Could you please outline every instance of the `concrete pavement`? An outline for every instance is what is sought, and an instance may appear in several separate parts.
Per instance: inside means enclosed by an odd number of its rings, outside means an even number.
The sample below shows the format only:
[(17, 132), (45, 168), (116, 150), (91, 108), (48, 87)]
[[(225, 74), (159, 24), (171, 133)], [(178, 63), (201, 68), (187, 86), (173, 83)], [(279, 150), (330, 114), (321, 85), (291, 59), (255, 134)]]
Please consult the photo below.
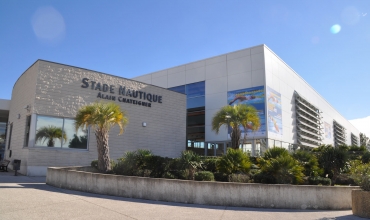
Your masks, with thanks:
[(41, 177), (14, 176), (13, 172), (4, 173), (0, 172), (0, 220), (17, 219), (59, 219), (141, 219), (203, 219), (241, 219), (245, 220), (250, 219), (262, 220), (269, 219), (282, 219), (286, 220), (295, 219), (303, 220), (314, 219), (326, 220), (333, 219), (341, 220), (350, 219), (363, 219), (358, 217), (353, 216), (351, 210), (339, 211), (323, 211), (301, 210), (273, 209), (266, 209), (235, 207), (212, 206), (188, 204), (143, 200), (101, 195), (61, 189), (49, 186), (45, 184), (45, 178)]

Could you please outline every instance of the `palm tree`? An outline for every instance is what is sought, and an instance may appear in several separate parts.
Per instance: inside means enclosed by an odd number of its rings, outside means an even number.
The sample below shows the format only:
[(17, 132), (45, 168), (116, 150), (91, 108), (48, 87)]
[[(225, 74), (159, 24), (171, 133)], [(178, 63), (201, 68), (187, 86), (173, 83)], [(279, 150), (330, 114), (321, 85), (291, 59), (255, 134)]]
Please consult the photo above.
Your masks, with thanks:
[(79, 128), (86, 129), (90, 126), (94, 129), (95, 134), (97, 142), (98, 158), (98, 169), (103, 172), (107, 172), (111, 170), (109, 152), (109, 147), (108, 143), (109, 137), (109, 132), (112, 127), (116, 125), (120, 127), (120, 134), (124, 133), (124, 129), (128, 122), (128, 119), (125, 112), (121, 111), (120, 106), (113, 102), (104, 103), (100, 102), (96, 102), (89, 105), (83, 106), (78, 110), (75, 120), (75, 127), (77, 131)]
[(221, 126), (226, 125), (224, 126), (230, 127), (231, 131), (231, 147), (235, 149), (239, 148), (241, 133), (241, 126), (244, 130), (244, 134), (243, 143), (245, 142), (246, 138), (246, 133), (248, 129), (254, 131), (258, 130), (260, 126), (260, 122), (259, 117), (257, 111), (253, 106), (242, 104), (232, 106), (228, 105), (221, 108), (214, 116), (212, 120), (212, 129), (218, 134)]
[(54, 147), (55, 143), (55, 139), (59, 139), (60, 141), (65, 140), (63, 141), (67, 141), (67, 137), (65, 133), (63, 132), (62, 128), (50, 125), (48, 126), (44, 126), (37, 130), (36, 137), (36, 141), (39, 141), (43, 143), (48, 140), (47, 145), (49, 147)]

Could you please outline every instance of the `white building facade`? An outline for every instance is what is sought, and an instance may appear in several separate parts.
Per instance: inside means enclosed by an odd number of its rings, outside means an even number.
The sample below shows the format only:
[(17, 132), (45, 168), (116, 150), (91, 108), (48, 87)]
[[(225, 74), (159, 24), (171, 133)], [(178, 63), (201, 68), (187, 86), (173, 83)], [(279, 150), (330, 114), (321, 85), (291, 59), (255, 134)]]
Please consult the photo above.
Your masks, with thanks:
[(349, 145), (359, 145), (359, 131), (337, 111), (291, 68), (264, 44), (254, 47), (245, 49), (190, 63), (133, 78), (143, 82), (187, 94), (187, 148), (206, 155), (221, 155), (229, 145), (230, 138), (226, 127), (217, 134), (211, 129), (212, 118), (221, 107), (240, 103), (253, 105), (258, 111), (260, 116), (261, 126), (259, 130), (255, 132), (247, 131), (247, 142), (243, 144), (243, 149), (255, 155), (261, 154), (269, 147), (277, 146), (289, 149), (296, 149), (300, 147), (317, 147), (322, 144), (328, 144), (336, 146), (344, 144)]
[[(151, 150), (153, 154), (169, 157), (178, 157), (184, 149), (186, 138), (186, 96), (160, 87), (99, 72), (57, 63), (42, 60), (38, 60), (22, 74), (14, 85), (10, 102), (5, 100), (0, 100), (0, 133), (2, 137), (0, 144), (4, 159), (12, 161), (9, 167), (13, 169), (13, 160), (21, 160), (20, 173), (32, 176), (46, 176), (47, 167), (54, 166), (83, 166), (90, 165), (93, 160), (97, 159), (97, 145), (93, 129), (81, 130), (76, 130), (74, 126), (74, 119), (79, 108), (95, 102), (116, 102), (130, 119), (123, 135), (119, 135), (119, 129), (117, 125), (110, 131), (109, 144), (110, 156), (112, 160), (122, 157), (125, 152), (141, 149)], [(52, 141), (50, 128), (64, 135), (53, 135)], [(2, 127), (5, 123), (7, 136), (3, 138)], [(6, 120), (1, 118), (1, 113), (5, 114)]]

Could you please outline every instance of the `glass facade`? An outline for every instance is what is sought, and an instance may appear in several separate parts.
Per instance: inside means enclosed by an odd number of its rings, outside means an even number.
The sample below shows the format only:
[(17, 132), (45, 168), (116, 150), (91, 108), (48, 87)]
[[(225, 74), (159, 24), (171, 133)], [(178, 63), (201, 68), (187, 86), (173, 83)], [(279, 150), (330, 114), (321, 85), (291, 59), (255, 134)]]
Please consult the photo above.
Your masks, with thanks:
[(197, 154), (204, 155), (205, 137), (205, 82), (204, 81), (170, 88), (167, 89), (178, 92), (184, 94), (186, 94), (187, 98), (187, 149), (196, 152)]
[(47, 116), (37, 116), (36, 132), (36, 136), (35, 140), (36, 140), (35, 146), (40, 147), (49, 147), (66, 148), (83, 149), (87, 149), (88, 132), (84, 130), (78, 129), (76, 133), (74, 126), (74, 120), (72, 119), (51, 117)]
[(197, 108), (206, 106), (205, 105), (205, 82), (204, 81), (200, 82), (174, 87), (168, 88), (169, 90), (178, 92), (187, 95), (187, 109)]

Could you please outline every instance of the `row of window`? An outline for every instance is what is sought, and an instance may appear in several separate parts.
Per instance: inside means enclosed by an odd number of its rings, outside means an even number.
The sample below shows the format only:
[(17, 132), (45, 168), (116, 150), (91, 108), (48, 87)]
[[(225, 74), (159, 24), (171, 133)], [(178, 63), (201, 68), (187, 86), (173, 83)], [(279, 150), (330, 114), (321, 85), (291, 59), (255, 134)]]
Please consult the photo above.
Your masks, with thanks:
[[(43, 116), (38, 115), (37, 117), (34, 147), (62, 148), (69, 149), (88, 149), (88, 131), (80, 129), (75, 130), (74, 120), (67, 118), (59, 118), (55, 117)], [(31, 116), (27, 116), (24, 142), (24, 146), (27, 147), (29, 142), (30, 134)], [(9, 126), (9, 133), (8, 148), (10, 153), (9, 157), (11, 157), (11, 141), (13, 126), (13, 122)], [(0, 144), (3, 138), (0, 133)], [(4, 137), (5, 140), (5, 134)]]
[(170, 88), (168, 88), (169, 90), (178, 92), (187, 95), (187, 109), (196, 108), (205, 106), (205, 82), (203, 81), (201, 82), (200, 82), (189, 84), (184, 85)]
[(76, 130), (73, 119), (65, 118), (60, 118), (45, 116), (37, 116), (36, 128), (35, 141), (35, 146), (40, 147), (51, 147), (81, 149), (87, 149), (88, 137), (88, 131), (80, 129)]

